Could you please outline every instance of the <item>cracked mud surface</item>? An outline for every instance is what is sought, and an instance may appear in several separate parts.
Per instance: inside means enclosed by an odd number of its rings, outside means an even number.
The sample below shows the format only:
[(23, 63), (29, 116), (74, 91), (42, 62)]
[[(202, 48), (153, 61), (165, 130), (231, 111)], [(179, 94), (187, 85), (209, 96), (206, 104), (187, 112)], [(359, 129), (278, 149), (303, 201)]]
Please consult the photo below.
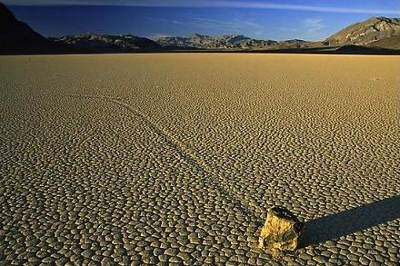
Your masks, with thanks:
[[(400, 258), (400, 172), (398, 164), (400, 158), (399, 107), (399, 59), (394, 56), (274, 55), (249, 54), (138, 54), (130, 55), (6, 56), (0, 57), (0, 236), (0, 265), (21, 264), (125, 265), (136, 264), (238, 265), (313, 265), (398, 265)], [(284, 254), (278, 259), (254, 247), (268, 208), (283, 205), (307, 223), (302, 247), (294, 253)]]

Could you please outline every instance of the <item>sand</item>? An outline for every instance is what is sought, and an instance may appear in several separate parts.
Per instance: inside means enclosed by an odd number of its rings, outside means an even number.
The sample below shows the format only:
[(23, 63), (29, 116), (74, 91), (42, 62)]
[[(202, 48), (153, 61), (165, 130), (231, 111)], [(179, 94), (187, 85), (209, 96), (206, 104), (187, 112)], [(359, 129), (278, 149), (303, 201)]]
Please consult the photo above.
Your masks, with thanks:
[[(241, 263), (252, 265), (323, 263), (329, 262), (336, 265), (396, 264), (400, 259), (400, 186), (398, 165), (400, 157), (399, 109), (400, 59), (394, 56), (246, 54), (122, 54), (112, 55), (0, 56), (0, 262), (5, 264), (18, 263), (100, 263), (133, 264), (166, 262), (192, 265)], [(278, 259), (254, 247), (267, 211), (271, 206), (285, 206), (307, 223), (302, 248)]]

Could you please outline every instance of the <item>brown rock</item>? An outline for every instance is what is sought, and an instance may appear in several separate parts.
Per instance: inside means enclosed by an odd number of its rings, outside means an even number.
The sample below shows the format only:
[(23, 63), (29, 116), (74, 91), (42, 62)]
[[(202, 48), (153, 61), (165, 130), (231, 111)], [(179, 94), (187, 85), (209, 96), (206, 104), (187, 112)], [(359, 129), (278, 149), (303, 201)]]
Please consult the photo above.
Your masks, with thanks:
[(277, 252), (284, 251), (294, 251), (298, 246), (298, 240), (300, 236), (304, 230), (304, 223), (300, 222), (290, 211), (284, 208), (280, 207), (275, 207), (268, 210), (267, 218), (259, 238), (259, 248), (268, 248), (273, 254)]

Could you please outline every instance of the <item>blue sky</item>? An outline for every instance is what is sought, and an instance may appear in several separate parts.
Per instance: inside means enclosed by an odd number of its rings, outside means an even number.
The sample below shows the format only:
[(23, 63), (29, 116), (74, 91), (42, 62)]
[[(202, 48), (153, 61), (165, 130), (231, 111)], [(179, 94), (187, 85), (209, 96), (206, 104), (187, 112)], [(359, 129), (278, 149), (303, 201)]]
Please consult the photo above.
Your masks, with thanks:
[(93, 32), (113, 34), (119, 34), (130, 33), (155, 39), (161, 36), (185, 36), (195, 33), (212, 35), (229, 34), (242, 34), (253, 38), (281, 40), (292, 39), (321, 40), (344, 27), (354, 22), (361, 21), (373, 16), (400, 17), (400, 0), (284, 0), (267, 1), (257, 0), (152, 0), (3, 0), (21, 21), (25, 21), (37, 31), (46, 36), (55, 36)]

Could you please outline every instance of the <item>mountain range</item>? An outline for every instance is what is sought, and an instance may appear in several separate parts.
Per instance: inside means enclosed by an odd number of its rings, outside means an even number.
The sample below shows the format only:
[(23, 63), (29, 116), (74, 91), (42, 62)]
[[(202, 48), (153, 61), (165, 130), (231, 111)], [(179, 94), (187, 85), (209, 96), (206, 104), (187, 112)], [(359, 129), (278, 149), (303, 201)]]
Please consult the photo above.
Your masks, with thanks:
[(23, 22), (19, 21), (4, 4), (0, 3), (0, 54), (17, 53), (74, 53), (119, 52), (164, 51), (193, 50), (244, 51), (323, 52), (349, 52), (353, 51), (363, 53), (378, 51), (383, 52), (400, 53), (400, 18), (373, 17), (364, 21), (353, 24), (332, 35), (325, 40), (313, 42), (295, 39), (283, 41), (253, 39), (242, 35), (231, 35), (213, 36), (196, 34), (186, 37), (161, 37), (154, 41), (147, 38), (135, 36), (130, 34), (122, 35), (99, 34), (93, 33), (63, 36), (54, 38), (45, 38)]
[(128, 34), (126, 35), (118, 35), (98, 34), (92, 33), (94, 34), (88, 34), (63, 36), (58, 38), (48, 38), (55, 43), (68, 46), (82, 52), (89, 52), (93, 50), (97, 51), (106, 52), (132, 52), (140, 50), (159, 50), (163, 47), (157, 43), (149, 39), (136, 36)]
[(291, 49), (300, 48), (331, 47), (338, 47), (349, 45), (355, 45), (371, 47), (379, 47), (388, 49), (397, 48), (400, 46), (399, 38), (400, 34), (400, 18), (373, 17), (365, 21), (353, 24), (332, 35), (323, 41), (317, 42), (312, 42), (301, 40), (288, 40), (284, 41), (264, 40), (257, 40), (241, 35), (234, 35), (212, 36), (196, 34), (188, 37), (161, 37), (155, 41), (163, 47), (176, 48), (187, 48), (210, 49), (222, 48), (257, 49)]
[(196, 48), (200, 49), (221, 48), (239, 48), (260, 47), (264, 47), (272, 45), (278, 43), (273, 40), (260, 40), (252, 39), (248, 37), (241, 35), (232, 35), (212, 36), (197, 34), (195, 34), (188, 37), (162, 37), (156, 40), (157, 43), (164, 47), (175, 48)]

